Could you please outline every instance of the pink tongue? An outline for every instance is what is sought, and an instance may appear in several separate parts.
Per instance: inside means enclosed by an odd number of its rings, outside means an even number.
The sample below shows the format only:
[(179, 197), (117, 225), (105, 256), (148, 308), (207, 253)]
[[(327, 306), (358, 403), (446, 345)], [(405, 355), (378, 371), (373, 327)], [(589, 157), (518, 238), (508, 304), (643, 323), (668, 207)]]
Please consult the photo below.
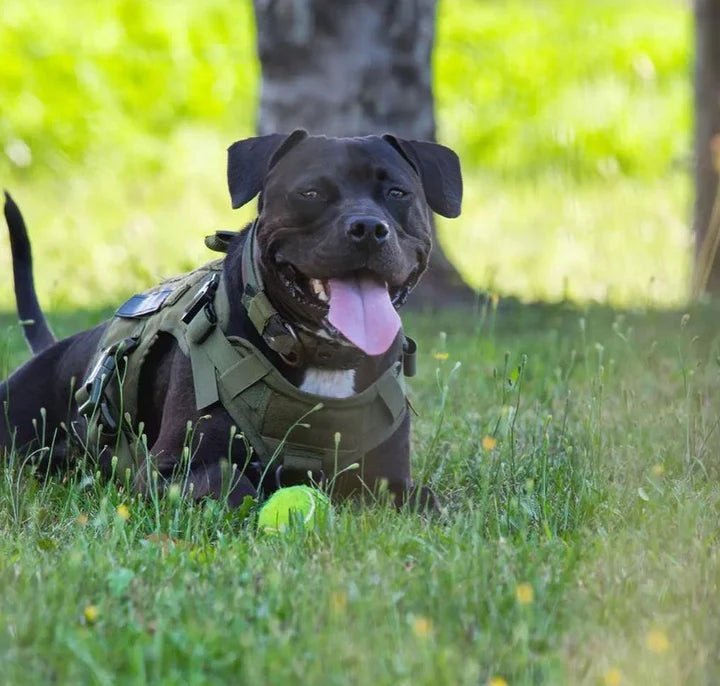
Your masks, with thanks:
[(368, 275), (341, 279), (329, 279), (329, 322), (356, 346), (369, 355), (378, 355), (386, 352), (393, 342), (401, 326), (401, 320), (391, 302), (387, 288), (383, 282)]

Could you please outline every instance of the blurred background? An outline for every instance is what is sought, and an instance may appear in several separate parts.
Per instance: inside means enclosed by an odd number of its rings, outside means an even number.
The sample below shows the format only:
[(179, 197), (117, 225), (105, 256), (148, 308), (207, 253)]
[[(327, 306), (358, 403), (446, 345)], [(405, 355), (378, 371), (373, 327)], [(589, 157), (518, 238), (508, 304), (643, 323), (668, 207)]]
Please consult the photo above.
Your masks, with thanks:
[[(441, 243), (467, 283), (477, 290), (526, 300), (598, 301), (633, 307), (678, 305), (688, 297), (691, 259), (692, 6), (679, 0), (441, 0), (437, 5), (432, 71), (436, 115), (428, 130), (460, 154), (467, 184), (462, 218), (438, 225)], [(231, 212), (225, 182), (225, 149), (232, 141), (255, 133), (261, 93), (258, 28), (269, 80), (283, 66), (273, 63), (273, 33), (285, 21), (293, 30), (282, 39), (302, 44), (307, 15), (278, 15), (278, 7), (301, 7), (302, 2), (190, 0), (3, 0), (0, 12), (0, 180), (15, 196), (28, 221), (34, 245), (40, 298), (48, 309), (59, 312), (114, 303), (134, 291), (210, 259), (201, 238), (214, 229), (240, 227), (253, 211)], [(0, 310), (14, 310), (10, 278), (0, 279)], [(10, 256), (5, 238), (0, 238), (0, 274), (9, 274)], [(264, 122), (273, 124), (272, 82), (265, 88)], [(372, 86), (373, 62), (362, 66), (368, 86)], [(407, 105), (428, 95), (403, 93)], [(402, 16), (397, 15), (398, 41), (403, 42)], [(301, 69), (304, 62), (300, 51), (290, 68)], [(323, 30), (323, 17), (314, 16), (316, 30)], [(295, 92), (299, 104), (312, 94)]]

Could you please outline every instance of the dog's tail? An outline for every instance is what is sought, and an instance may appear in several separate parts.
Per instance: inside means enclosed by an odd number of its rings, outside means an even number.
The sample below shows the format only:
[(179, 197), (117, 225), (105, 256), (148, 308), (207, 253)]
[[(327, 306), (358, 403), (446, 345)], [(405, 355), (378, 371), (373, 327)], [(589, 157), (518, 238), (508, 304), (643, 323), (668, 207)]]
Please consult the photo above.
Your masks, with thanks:
[(4, 212), (9, 231), (13, 270), (15, 294), (18, 314), (23, 326), (26, 339), (33, 353), (38, 353), (55, 343), (56, 340), (46, 320), (41, 308), (36, 294), (34, 282), (31, 245), (24, 220), (18, 207), (6, 190)]

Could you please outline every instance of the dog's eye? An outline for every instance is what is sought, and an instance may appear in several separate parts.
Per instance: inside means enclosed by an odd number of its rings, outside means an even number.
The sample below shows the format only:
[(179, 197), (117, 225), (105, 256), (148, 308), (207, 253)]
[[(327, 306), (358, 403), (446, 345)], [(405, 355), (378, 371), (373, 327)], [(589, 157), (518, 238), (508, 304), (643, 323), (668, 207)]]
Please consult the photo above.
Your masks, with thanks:
[(318, 190), (312, 189), (308, 189), (299, 193), (302, 197), (306, 199), (313, 200), (317, 199), (321, 196)]
[(388, 192), (388, 196), (395, 199), (399, 199), (405, 197), (407, 194), (407, 192), (399, 188), (391, 188)]

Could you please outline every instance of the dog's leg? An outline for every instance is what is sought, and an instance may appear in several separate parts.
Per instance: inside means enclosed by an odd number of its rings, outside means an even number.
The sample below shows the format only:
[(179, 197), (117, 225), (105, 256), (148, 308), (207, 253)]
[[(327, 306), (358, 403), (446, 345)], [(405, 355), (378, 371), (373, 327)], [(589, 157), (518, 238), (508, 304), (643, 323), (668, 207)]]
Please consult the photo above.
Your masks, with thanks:
[(359, 496), (364, 499), (382, 496), (383, 491), (388, 492), (397, 508), (407, 507), (420, 510), (438, 510), (438, 500), (429, 488), (414, 485), (411, 478), (410, 461), (410, 419), (408, 415), (393, 436), (368, 454), (359, 470), (348, 471), (339, 476), (334, 485), (333, 491), (338, 497)]
[(191, 490), (192, 497), (196, 499), (207, 497), (222, 500), (226, 498), (229, 506), (233, 508), (240, 506), (246, 496), (257, 497), (257, 491), (247, 476), (238, 474), (227, 461), (222, 460), (208, 466), (200, 465), (192, 469), (187, 480), (187, 488)]
[(197, 429), (197, 433), (186, 430), (173, 434), (163, 429), (158, 440), (150, 449), (150, 455), (140, 467), (134, 482), (135, 489), (146, 494), (156, 471), (162, 484), (180, 483), (193, 500), (208, 497), (220, 500), (226, 499), (231, 507), (238, 507), (246, 496), (256, 497), (257, 489), (243, 472), (244, 460), (244, 448), (238, 448), (238, 454), (228, 457), (231, 436), (227, 430), (230, 423), (221, 419), (222, 427), (205, 426)]
[(155, 472), (162, 483), (184, 483), (195, 499), (210, 497), (227, 500), (231, 507), (239, 506), (246, 495), (256, 496), (256, 489), (243, 471), (246, 455), (245, 444), (231, 436), (230, 429), (234, 422), (219, 404), (203, 413), (196, 410), (192, 372), (189, 361), (181, 352), (176, 351), (169, 367), (169, 377), (162, 414), (159, 420), (159, 433), (150, 448), (149, 455), (139, 467), (133, 486), (140, 492), (147, 493)]

